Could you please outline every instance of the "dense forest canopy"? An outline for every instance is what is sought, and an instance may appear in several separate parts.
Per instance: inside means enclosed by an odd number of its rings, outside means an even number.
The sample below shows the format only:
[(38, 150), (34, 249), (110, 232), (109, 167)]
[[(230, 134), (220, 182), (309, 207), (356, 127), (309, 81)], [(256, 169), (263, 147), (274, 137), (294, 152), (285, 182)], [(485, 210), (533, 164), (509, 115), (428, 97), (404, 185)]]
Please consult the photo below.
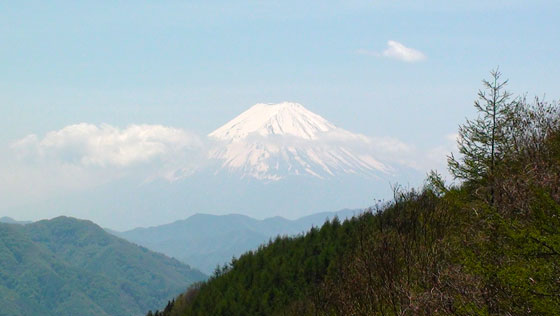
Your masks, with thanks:
[(255, 251), (247, 253), (223, 267), (219, 267), (207, 282), (198, 283), (169, 303), (165, 309), (148, 315), (470, 315), (557, 315), (560, 308), (560, 111), (558, 103), (515, 97), (505, 90), (507, 81), (501, 81), (499, 71), (493, 71), (481, 90), (475, 103), (479, 116), (460, 126), (458, 144), (461, 156), (449, 156), (449, 169), (458, 182), (449, 186), (436, 171), (429, 174), (425, 186), (419, 190), (396, 189), (394, 201), (373, 208), (365, 214), (342, 223), (336, 219), (297, 237), (279, 237)]
[(109, 234), (92, 222), (66, 217), (59, 217), (49, 220), (44, 220), (24, 225), (0, 223), (0, 316), (26, 316), (30, 315), (53, 316), (120, 316), (141, 315), (154, 304), (162, 304), (191, 284), (206, 278), (204, 274), (175, 260), (145, 249)]

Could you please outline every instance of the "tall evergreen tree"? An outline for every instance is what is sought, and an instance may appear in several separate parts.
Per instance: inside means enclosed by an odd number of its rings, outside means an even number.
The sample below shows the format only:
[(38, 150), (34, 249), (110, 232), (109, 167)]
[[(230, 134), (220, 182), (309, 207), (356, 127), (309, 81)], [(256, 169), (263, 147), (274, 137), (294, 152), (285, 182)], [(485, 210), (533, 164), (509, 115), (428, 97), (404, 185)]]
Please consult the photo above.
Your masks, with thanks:
[(494, 187), (493, 178), (496, 167), (500, 162), (508, 143), (508, 137), (507, 128), (516, 100), (512, 100), (511, 95), (505, 88), (508, 81), (500, 81), (501, 73), (498, 69), (491, 71), (491, 80), (483, 80), (483, 89), (479, 90), (477, 99), (474, 105), (479, 114), (475, 120), (468, 120), (459, 127), (458, 149), (462, 157), (456, 158), (452, 153), (448, 158), (448, 163), (451, 174), (457, 179), (464, 180), (469, 183), (488, 188), (490, 201), (494, 204)]

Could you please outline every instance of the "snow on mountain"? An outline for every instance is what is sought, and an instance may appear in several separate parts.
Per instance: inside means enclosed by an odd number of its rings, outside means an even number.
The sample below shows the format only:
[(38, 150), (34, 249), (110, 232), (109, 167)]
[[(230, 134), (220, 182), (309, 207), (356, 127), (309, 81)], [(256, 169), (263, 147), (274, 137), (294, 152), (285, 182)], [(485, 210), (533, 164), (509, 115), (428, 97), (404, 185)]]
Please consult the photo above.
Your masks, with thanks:
[(342, 174), (358, 174), (366, 176), (375, 176), (381, 173), (387, 173), (390, 168), (379, 161), (371, 155), (371, 141), (363, 135), (354, 134), (336, 126), (297, 103), (284, 102), (277, 104), (256, 104), (232, 120), (208, 135), (212, 139), (216, 141), (216, 145), (209, 153), (210, 158), (219, 161), (222, 168), (230, 172), (240, 172), (242, 176), (266, 180), (278, 180), (291, 175), (306, 175), (321, 178), (326, 178)]
[(280, 135), (289, 135), (310, 140), (317, 139), (318, 133), (336, 129), (335, 126), (320, 116), (306, 109), (301, 104), (295, 103), (286, 102), (277, 104), (264, 104), (260, 103), (255, 105), (213, 132), (208, 135), (223, 140), (240, 141), (248, 137), (251, 133), (255, 133), (261, 136)]

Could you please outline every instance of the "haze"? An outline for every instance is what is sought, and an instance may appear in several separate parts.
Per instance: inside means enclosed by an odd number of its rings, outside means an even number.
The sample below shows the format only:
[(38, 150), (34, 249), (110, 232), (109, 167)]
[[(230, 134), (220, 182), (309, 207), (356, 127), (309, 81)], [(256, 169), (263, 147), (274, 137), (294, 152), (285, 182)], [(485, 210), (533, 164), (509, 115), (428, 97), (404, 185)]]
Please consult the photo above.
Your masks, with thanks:
[[(453, 151), (457, 126), (474, 113), (471, 105), (484, 77), (496, 66), (510, 79), (510, 91), (558, 99), (560, 64), (560, 4), (556, 1), (435, 1), (420, 5), (413, 1), (350, 1), (341, 2), (256, 1), (199, 3), (176, 1), (163, 2), (129, 1), (110, 4), (95, 1), (65, 2), (20, 1), (0, 4), (0, 124), (5, 127), (0, 135), (0, 215), (23, 220), (35, 220), (64, 214), (89, 219), (109, 228), (123, 229), (167, 223), (201, 212), (216, 214), (240, 213), (258, 218), (280, 215), (295, 218), (322, 211), (366, 207), (391, 194), (391, 183), (418, 186), (429, 169), (445, 170), (445, 154)], [(315, 177), (311, 174), (303, 178), (288, 173), (284, 180), (263, 182), (238, 170), (209, 167), (208, 152), (215, 144), (206, 136), (257, 103), (295, 102), (334, 125), (368, 141), (351, 143), (352, 157), (369, 157), (389, 168), (373, 168), (372, 178), (356, 178), (348, 176)], [(330, 148), (332, 139), (322, 138), (319, 148)], [(282, 138), (282, 144), (294, 145), (291, 139)], [(328, 197), (332, 191), (342, 192), (339, 197)]]

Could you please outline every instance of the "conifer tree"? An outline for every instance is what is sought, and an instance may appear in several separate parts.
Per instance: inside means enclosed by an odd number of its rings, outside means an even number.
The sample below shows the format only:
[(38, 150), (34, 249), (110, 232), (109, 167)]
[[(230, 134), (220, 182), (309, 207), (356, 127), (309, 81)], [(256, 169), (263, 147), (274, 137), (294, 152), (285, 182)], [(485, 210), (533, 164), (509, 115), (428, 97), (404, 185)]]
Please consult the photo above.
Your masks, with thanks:
[(480, 115), (474, 120), (467, 120), (465, 124), (459, 127), (458, 147), (461, 157), (457, 158), (452, 154), (448, 158), (448, 163), (451, 174), (457, 179), (464, 180), (468, 183), (489, 188), (491, 206), (494, 202), (494, 189), (493, 178), (496, 167), (500, 162), (508, 145), (508, 122), (511, 117), (511, 112), (517, 102), (511, 99), (511, 94), (505, 90), (508, 80), (500, 81), (501, 73), (498, 69), (491, 71), (491, 80), (483, 80), (483, 89), (479, 90), (477, 99), (473, 104)]

